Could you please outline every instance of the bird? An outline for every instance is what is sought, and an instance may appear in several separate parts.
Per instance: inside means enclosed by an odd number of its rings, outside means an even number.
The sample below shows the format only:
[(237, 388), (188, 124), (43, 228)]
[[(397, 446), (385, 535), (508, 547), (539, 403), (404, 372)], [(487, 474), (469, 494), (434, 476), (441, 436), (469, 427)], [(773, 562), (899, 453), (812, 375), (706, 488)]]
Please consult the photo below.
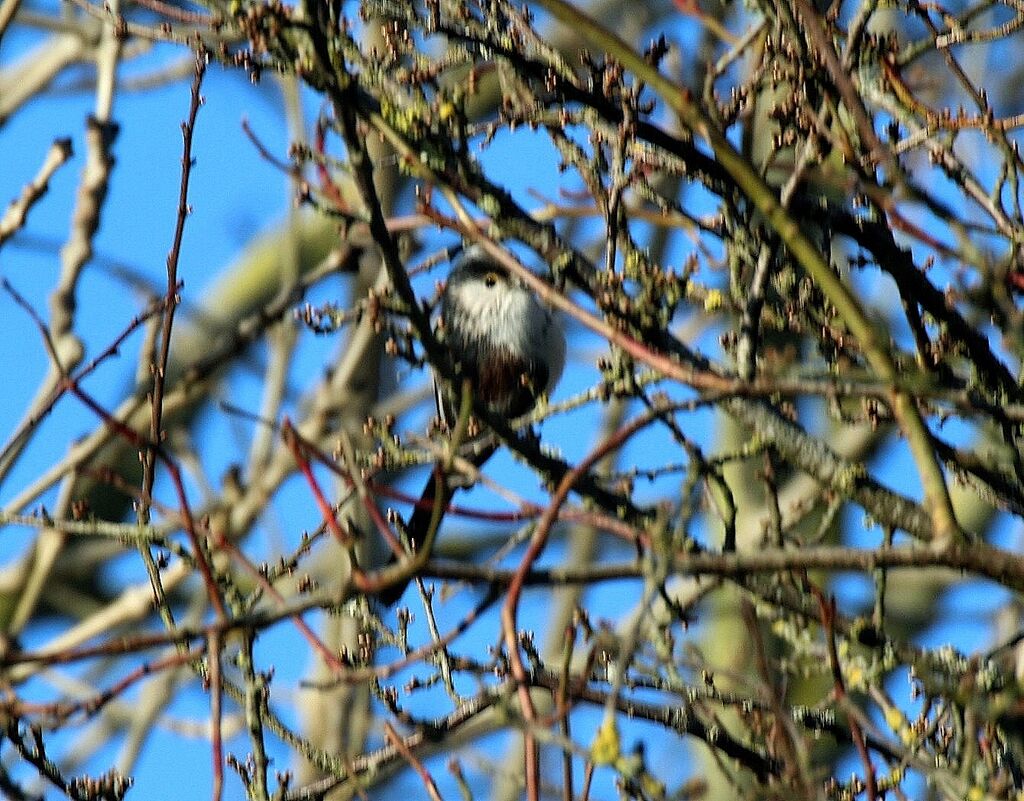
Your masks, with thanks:
[[(478, 246), (472, 246), (455, 261), (440, 299), (439, 330), (458, 375), (471, 383), (474, 399), (492, 414), (512, 420), (532, 410), (540, 397), (551, 394), (561, 376), (565, 364), (566, 346), (565, 331), (555, 311), (543, 304), (519, 277), (512, 275)], [(406, 526), (409, 547), (414, 550), (426, 539), (435, 503), (440, 470), (434, 469)], [(452, 431), (459, 409), (458, 392), (435, 371), (434, 380), (438, 411), (444, 430)], [(378, 599), (390, 606), (403, 595), (407, 581), (379, 591)], [(471, 459), (478, 468), (497, 450), (497, 444), (490, 442), (478, 449)], [(442, 514), (447, 508), (456, 489), (445, 482), (441, 496)]]

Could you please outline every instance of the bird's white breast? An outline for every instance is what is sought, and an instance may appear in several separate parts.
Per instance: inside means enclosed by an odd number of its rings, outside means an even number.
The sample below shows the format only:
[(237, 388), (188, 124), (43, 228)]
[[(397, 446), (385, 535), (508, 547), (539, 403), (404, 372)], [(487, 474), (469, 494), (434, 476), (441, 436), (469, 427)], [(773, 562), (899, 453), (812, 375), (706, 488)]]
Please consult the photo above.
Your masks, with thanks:
[(490, 287), (479, 278), (463, 282), (453, 289), (453, 301), (460, 310), (465, 336), (485, 342), (490, 348), (507, 350), (514, 356), (526, 362), (545, 363), (548, 373), (546, 392), (554, 388), (564, 367), (566, 345), (562, 326), (554, 313), (540, 303), (529, 289), (517, 283), (502, 281)]

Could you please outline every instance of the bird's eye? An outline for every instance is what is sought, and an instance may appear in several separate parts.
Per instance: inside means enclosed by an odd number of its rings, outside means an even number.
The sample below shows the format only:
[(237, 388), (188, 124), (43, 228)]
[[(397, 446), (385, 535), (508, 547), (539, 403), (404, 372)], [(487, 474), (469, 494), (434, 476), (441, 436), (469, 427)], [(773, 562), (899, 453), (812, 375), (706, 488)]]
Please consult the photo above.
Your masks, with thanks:
[(498, 277), (496, 273), (492, 272), (486, 274), (484, 279), (485, 285), (489, 288), (494, 287), (498, 282)]

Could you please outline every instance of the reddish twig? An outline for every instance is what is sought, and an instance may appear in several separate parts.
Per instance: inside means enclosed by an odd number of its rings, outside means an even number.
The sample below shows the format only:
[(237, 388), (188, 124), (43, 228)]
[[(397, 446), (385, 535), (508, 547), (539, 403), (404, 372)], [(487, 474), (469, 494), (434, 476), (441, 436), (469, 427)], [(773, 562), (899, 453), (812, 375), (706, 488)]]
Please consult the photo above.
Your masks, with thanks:
[[(67, 384), (59, 381), (49, 395), (9, 438), (7, 443), (0, 452), (0, 464), (5, 463), (25, 439), (52, 411), (67, 390)], [(74, 381), (80, 381), (96, 370), (106, 360), (117, 354), (124, 341), (141, 325), (163, 309), (163, 299), (159, 301), (134, 318), (111, 343), (108, 347), (83, 367), (74, 373)], [(57, 360), (55, 347), (49, 330), (31, 304), (3, 277), (2, 282), (3, 287), (12, 297), (18, 305), (25, 309), (39, 330), (45, 345), (58, 370), (62, 370), (63, 366)]]
[(524, 735), (527, 798), (531, 801), (539, 801), (539, 754), (531, 727), (536, 719), (536, 712), (529, 691), (529, 678), (519, 651), (517, 618), (518, 606), (527, 575), (545, 548), (550, 531), (569, 493), (578, 480), (611, 451), (621, 447), (632, 435), (658, 418), (660, 410), (652, 409), (633, 420), (608, 437), (562, 478), (532, 536), (526, 552), (510, 584), (501, 613), (502, 628), (512, 674), (517, 684), (519, 698), (526, 724)]
[[(386, 569), (373, 574), (368, 574), (360, 568), (351, 552), (353, 540), (350, 534), (342, 530), (333, 508), (324, 495), (312, 471), (309, 461), (304, 452), (306, 444), (286, 417), (282, 425), (282, 435), (310, 489), (326, 526), (339, 543), (350, 552), (351, 578), (353, 585), (361, 591), (368, 594), (377, 593), (390, 586), (396, 586), (407, 580), (411, 574), (412, 567), (397, 569)], [(404, 556), (405, 552), (381, 515), (372, 498), (367, 494), (362, 497), (364, 506), (378, 530), (398, 557)], [(350, 485), (355, 486), (354, 480), (342, 471)]]
[[(810, 590), (819, 605), (821, 621), (826, 642), (829, 662), (833, 678), (834, 691), (837, 701), (841, 704), (847, 703), (847, 695), (836, 645), (835, 622), (837, 611), (834, 597), (826, 598), (823, 592), (814, 584), (810, 582)], [(874, 767), (871, 761), (861, 727), (853, 715), (848, 713), (848, 724), (855, 747), (864, 766), (868, 801), (877, 801), (878, 790)]]
[(241, 124), (242, 129), (261, 157), (270, 164), (282, 172), (295, 179), (302, 180), (302, 170), (295, 164), (282, 161), (273, 155), (257, 136), (251, 127), (248, 118), (242, 117)]
[(590, 795), (590, 789), (595, 767), (593, 760), (588, 759), (585, 764), (584, 783), (581, 797), (582, 801), (589, 801)]
[[(573, 508), (559, 513), (559, 520), (580, 523), (611, 533), (626, 541), (645, 548), (649, 546), (649, 535), (624, 522), (600, 511)], [(468, 519), (499, 523), (521, 522), (538, 518), (543, 513), (544, 507), (526, 499), (518, 498), (519, 511), (505, 512), (479, 509), (450, 502), (445, 511), (446, 515)], [(316, 444), (305, 438), (292, 425), (292, 434), (300, 446), (304, 461), (312, 458), (343, 480), (349, 488), (355, 488), (355, 483), (348, 470), (320, 449)], [(432, 510), (434, 502), (432, 498), (411, 494), (366, 477), (363, 481), (367, 489), (375, 496), (411, 505), (415, 509)], [(395, 550), (398, 545), (393, 533), (374, 506), (373, 512), (377, 513), (376, 525), (394, 553), (404, 556), (404, 549)]]
[(20, 664), (34, 664), (43, 665), (68, 664), (88, 659), (107, 658), (122, 654), (137, 653), (151, 648), (174, 644), (185, 644), (197, 640), (208, 640), (213, 633), (226, 633), (243, 629), (260, 630), (290, 617), (310, 610), (323, 608), (328, 603), (323, 599), (309, 599), (290, 608), (282, 608), (275, 612), (265, 612), (248, 616), (215, 621), (205, 626), (193, 629), (179, 628), (174, 630), (143, 634), (130, 637), (117, 636), (101, 644), (49, 652), (17, 652), (0, 655), (0, 667), (5, 668)]
[[(192, 142), (198, 110), (203, 101), (200, 90), (206, 67), (205, 54), (197, 52), (195, 58), (195, 67), (188, 118), (182, 125), (183, 150), (176, 220), (172, 244), (166, 262), (166, 284), (165, 305), (158, 349), (154, 353), (154, 360), (152, 365), (153, 383), (151, 394), (151, 414), (150, 437), (154, 445), (160, 445), (163, 437), (162, 425), (163, 401), (170, 350), (170, 342), (176, 308), (180, 300), (179, 292), (178, 267), (186, 218), (189, 212), (188, 197), (189, 182), (194, 161), (192, 155)], [(143, 489), (145, 494), (150, 496), (155, 476), (155, 462), (151, 453), (143, 453)], [(144, 504), (139, 510), (139, 517), (142, 523), (148, 522), (149, 510)], [(219, 607), (218, 614), (224, 615), (223, 609)]]
[(654, 351), (645, 344), (584, 309), (524, 266), (513, 256), (488, 236), (482, 226), (469, 227), (460, 221), (442, 214), (429, 207), (423, 211), (439, 225), (456, 231), (481, 246), (487, 254), (510, 273), (520, 279), (547, 304), (568, 315), (599, 336), (622, 349), (640, 362), (670, 378), (698, 389), (729, 394), (739, 391), (745, 383), (719, 374), (713, 370), (682, 364), (668, 356)]
[[(280, 608), (286, 604), (285, 599), (267, 579), (263, 572), (256, 567), (233, 543), (222, 537), (218, 543), (218, 547), (231, 555), (259, 585), (267, 595), (271, 597)], [(298, 612), (291, 612), (288, 616), (313, 648), (320, 653), (326, 664), (336, 673), (341, 674), (345, 672), (346, 668), (305, 622)]]
[[(428, 657), (449, 645), (468, 629), (494, 602), (498, 596), (494, 593), (490, 593), (448, 633), (417, 648), (410, 651), (401, 658), (393, 662), (348, 670), (343, 678), (346, 684), (356, 684), (374, 680), (388, 679), (399, 672)], [(332, 682), (304, 682), (303, 686), (318, 690), (329, 689), (336, 685)]]
[(350, 212), (350, 206), (345, 200), (339, 188), (328, 171), (324, 158), (326, 149), (326, 131), (327, 127), (325, 119), (321, 116), (317, 121), (315, 132), (315, 150), (322, 158), (317, 161), (316, 166), (317, 174), (320, 180), (321, 190), (324, 194), (334, 205), (338, 211), (345, 213)]
[(402, 756), (419, 774), (432, 801), (442, 801), (442, 798), (430, 773), (416, 757), (408, 746), (397, 733), (389, 721), (385, 721), (384, 726), (386, 739), (397, 749)]
[(63, 383), (67, 389), (117, 433), (144, 452), (151, 452), (163, 463), (168, 472), (178, 500), (183, 527), (195, 552), (195, 560), (214, 607), (219, 618), (226, 619), (226, 614), (217, 584), (203, 547), (189, 506), (180, 471), (174, 462), (159, 445), (144, 439), (139, 433), (115, 418), (86, 392), (73, 379), (65, 379)]
[(23, 308), (30, 317), (42, 336), (44, 344), (54, 366), (61, 376), (65, 376), (67, 372), (59, 357), (55, 343), (48, 327), (31, 304), (13, 286), (5, 276), (0, 282), (4, 290), (10, 295), (17, 305)]
[(115, 698), (123, 693), (136, 682), (154, 675), (166, 669), (179, 666), (200, 658), (205, 651), (204, 646), (197, 649), (176, 652), (162, 658), (142, 664), (111, 686), (89, 698), (74, 702), (58, 702), (49, 704), (31, 703), (16, 701), (5, 701), (0, 706), (8, 714), (18, 717), (35, 715), (52, 717), (59, 725), (81, 710), (86, 717), (91, 717), (101, 710)]
[(286, 446), (290, 449), (300, 471), (305, 478), (323, 519), (328, 529), (339, 543), (347, 549), (351, 548), (353, 540), (350, 534), (342, 529), (338, 522), (333, 508), (324, 495), (313, 473), (309, 460), (303, 452), (303, 440), (299, 436), (287, 416), (283, 421), (281, 434)]
[[(142, 449), (143, 477), (142, 481), (143, 503), (139, 504), (137, 515), (140, 522), (146, 524), (149, 520), (149, 508), (144, 499), (151, 496), (155, 480), (156, 459), (160, 459), (167, 467), (178, 498), (186, 528), (195, 552), (195, 558), (217, 618), (223, 620), (228, 617), (216, 582), (191, 516), (180, 472), (171, 460), (163, 454), (161, 446), (164, 434), (162, 427), (163, 404), (173, 324), (176, 309), (180, 301), (179, 292), (178, 266), (186, 219), (189, 213), (188, 194), (189, 183), (194, 160), (192, 156), (192, 142), (199, 108), (204, 102), (200, 90), (206, 67), (206, 53), (200, 49), (195, 56), (195, 70), (191, 90), (188, 117), (182, 125), (183, 148), (176, 219), (172, 245), (166, 260), (166, 287), (163, 318), (158, 348), (154, 350), (152, 366), (153, 382), (151, 394), (150, 442)], [(158, 604), (161, 596), (158, 573), (145, 546), (142, 550)], [(108, 424), (114, 418), (104, 412)], [(82, 397), (77, 386), (73, 384), (73, 390)], [(96, 405), (93, 410), (101, 411)]]
[[(483, 510), (452, 504), (447, 507), (446, 512), (465, 518), (495, 522), (519, 522), (537, 517), (543, 512), (543, 507), (525, 500), (520, 501), (521, 512), (502, 512)], [(307, 454), (344, 481), (349, 488), (356, 488), (356, 483), (348, 469), (338, 464), (336, 460), (325, 453), (314, 443), (305, 438), (292, 425), (291, 434), (302, 448), (302, 453)], [(376, 496), (411, 505), (415, 509), (432, 510), (434, 501), (421, 495), (415, 495), (396, 489), (390, 485), (378, 483), (368, 477), (362, 480), (366, 488)], [(397, 555), (404, 555), (404, 551), (384, 521), (381, 532), (393, 550), (398, 547)]]
[(221, 636), (219, 632), (213, 632), (208, 639), (208, 673), (211, 697), (211, 744), (213, 767), (212, 801), (220, 801), (223, 793), (223, 767), (224, 763), (222, 721), (223, 682), (221, 670)]

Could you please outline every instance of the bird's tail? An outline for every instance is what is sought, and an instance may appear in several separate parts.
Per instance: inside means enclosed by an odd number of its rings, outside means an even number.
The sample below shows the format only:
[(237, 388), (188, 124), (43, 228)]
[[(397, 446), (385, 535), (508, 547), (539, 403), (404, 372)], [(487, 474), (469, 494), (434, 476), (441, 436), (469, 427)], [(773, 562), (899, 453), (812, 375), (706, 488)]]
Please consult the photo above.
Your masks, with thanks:
[[(437, 523), (439, 527), (458, 487), (453, 487), (446, 481), (442, 481), (440, 498), (437, 497), (438, 485), (442, 480), (441, 467), (439, 462), (434, 467), (414, 508), (406, 526), (407, 537), (410, 551), (415, 554), (426, 542), (434, 514), (435, 506), (440, 502), (441, 516)], [(408, 579), (378, 591), (377, 597), (383, 604), (390, 606), (396, 603), (403, 595), (409, 583)], [(496, 450), (496, 445), (491, 445), (475, 453), (470, 461), (477, 467), (482, 466)], [(394, 564), (397, 558), (393, 554), (388, 564)]]

